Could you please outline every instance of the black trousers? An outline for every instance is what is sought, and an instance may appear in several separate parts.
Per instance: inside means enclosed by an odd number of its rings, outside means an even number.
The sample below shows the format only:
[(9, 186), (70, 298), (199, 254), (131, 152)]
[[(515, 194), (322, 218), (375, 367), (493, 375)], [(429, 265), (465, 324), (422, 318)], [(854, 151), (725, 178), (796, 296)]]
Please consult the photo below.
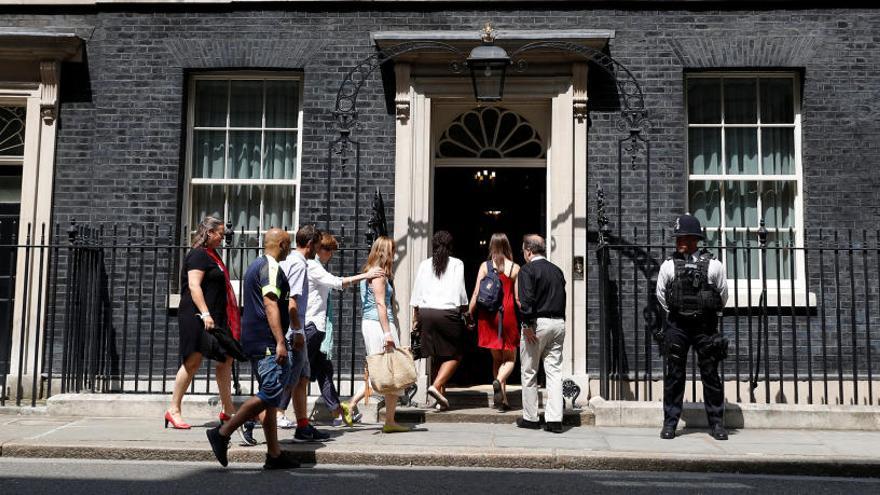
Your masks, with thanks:
[(705, 355), (705, 351), (710, 342), (712, 335), (717, 332), (717, 319), (705, 320), (681, 320), (670, 315), (665, 332), (666, 354), (666, 371), (664, 379), (664, 425), (675, 427), (681, 417), (687, 371), (687, 358), (691, 345), (696, 350), (703, 389), (705, 408), (710, 426), (723, 423), (723, 387), (718, 371), (718, 361)]
[(316, 381), (320, 387), (322, 397), (328, 410), (332, 413), (340, 406), (340, 399), (333, 380), (334, 376), (334, 370), (332, 362), (328, 359), (326, 354), (320, 351), (320, 348), (325, 336), (324, 332), (318, 331), (314, 323), (309, 322), (304, 329), (307, 340), (307, 347), (310, 364), (310, 376), (311, 380)]

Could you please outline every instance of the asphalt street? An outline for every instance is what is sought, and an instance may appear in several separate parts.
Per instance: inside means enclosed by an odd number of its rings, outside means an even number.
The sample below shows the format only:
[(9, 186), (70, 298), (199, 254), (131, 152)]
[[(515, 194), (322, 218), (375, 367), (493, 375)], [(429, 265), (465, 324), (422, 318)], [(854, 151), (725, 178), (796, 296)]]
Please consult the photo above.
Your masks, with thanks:
[(239, 464), (225, 469), (215, 464), (194, 462), (116, 461), (0, 458), (0, 494), (141, 494), (155, 495), (208, 493), (239, 494), (295, 493), (302, 494), (357, 494), (369, 492), (387, 494), (453, 493), (457, 495), (502, 493), (507, 494), (525, 493), (582, 494), (586, 493), (619, 494), (741, 494), (880, 494), (880, 479), (822, 478), (818, 477), (651, 472), (475, 469), (447, 468), (401, 468), (330, 466), (308, 467), (287, 471), (263, 472), (259, 464)]

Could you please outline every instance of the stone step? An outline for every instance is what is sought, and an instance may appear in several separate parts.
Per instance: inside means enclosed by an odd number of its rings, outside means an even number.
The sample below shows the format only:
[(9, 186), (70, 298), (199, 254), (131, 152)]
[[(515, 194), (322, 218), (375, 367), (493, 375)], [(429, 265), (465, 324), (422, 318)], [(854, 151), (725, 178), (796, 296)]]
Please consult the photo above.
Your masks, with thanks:
[[(454, 423), (499, 424), (514, 424), (516, 420), (523, 413), (518, 408), (503, 412), (488, 407), (453, 409), (441, 412), (434, 409), (410, 407), (399, 407), (396, 412), (396, 420), (403, 423)], [(563, 414), (563, 424), (570, 426), (586, 426), (595, 424), (594, 416), (591, 410), (587, 409), (565, 410)], [(384, 408), (378, 412), (378, 421), (384, 421), (385, 412)]]

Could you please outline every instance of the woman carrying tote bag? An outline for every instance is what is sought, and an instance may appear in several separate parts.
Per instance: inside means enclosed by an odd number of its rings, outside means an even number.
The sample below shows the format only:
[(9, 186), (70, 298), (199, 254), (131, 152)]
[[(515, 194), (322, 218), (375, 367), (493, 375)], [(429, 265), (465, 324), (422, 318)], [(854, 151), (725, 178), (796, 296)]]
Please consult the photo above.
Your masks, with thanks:
[[(385, 275), (373, 278), (369, 283), (365, 280), (360, 282), (362, 309), (362, 332), (368, 361), (375, 362), (374, 356), (380, 355), (389, 351), (394, 351), (400, 347), (398, 333), (392, 311), (393, 305), (393, 288), (390, 282), (393, 271), (394, 242), (390, 237), (380, 236), (374, 242), (363, 270), (364, 274), (375, 267), (383, 268)], [(396, 390), (384, 393), (386, 411), (383, 432), (387, 433), (406, 432), (411, 430), (395, 422), (395, 413), (397, 400), (400, 390)], [(364, 396), (364, 389), (350, 399), (349, 410), (355, 410), (357, 404)]]

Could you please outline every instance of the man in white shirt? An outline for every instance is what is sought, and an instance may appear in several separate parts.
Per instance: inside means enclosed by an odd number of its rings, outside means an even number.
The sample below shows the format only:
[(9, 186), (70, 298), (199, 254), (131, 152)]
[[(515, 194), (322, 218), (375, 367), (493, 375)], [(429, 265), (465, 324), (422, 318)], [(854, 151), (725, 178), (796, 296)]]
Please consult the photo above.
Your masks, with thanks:
[(672, 439), (681, 416), (686, 377), (687, 358), (691, 345), (697, 351), (705, 405), (711, 436), (717, 440), (726, 440), (728, 436), (723, 424), (723, 387), (718, 372), (718, 363), (726, 357), (727, 342), (718, 332), (718, 321), (727, 299), (726, 275), (723, 265), (705, 250), (698, 250), (698, 242), (704, 238), (699, 221), (691, 215), (683, 215), (677, 218), (674, 233), (676, 240), (676, 252), (661, 265), (656, 286), (657, 301), (667, 313), (665, 332), (657, 336), (666, 359), (666, 371), (664, 377), (664, 423), (661, 433), (662, 439)]

